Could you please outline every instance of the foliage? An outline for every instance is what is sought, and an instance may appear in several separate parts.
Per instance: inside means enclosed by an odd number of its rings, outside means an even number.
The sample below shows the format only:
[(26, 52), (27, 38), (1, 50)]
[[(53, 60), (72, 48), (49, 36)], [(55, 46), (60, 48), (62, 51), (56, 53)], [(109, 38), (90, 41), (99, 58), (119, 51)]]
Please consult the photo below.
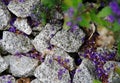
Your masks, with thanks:
[(120, 76), (120, 67), (116, 66), (115, 68), (115, 72)]
[(93, 82), (94, 83), (103, 83), (98, 80), (94, 79)]

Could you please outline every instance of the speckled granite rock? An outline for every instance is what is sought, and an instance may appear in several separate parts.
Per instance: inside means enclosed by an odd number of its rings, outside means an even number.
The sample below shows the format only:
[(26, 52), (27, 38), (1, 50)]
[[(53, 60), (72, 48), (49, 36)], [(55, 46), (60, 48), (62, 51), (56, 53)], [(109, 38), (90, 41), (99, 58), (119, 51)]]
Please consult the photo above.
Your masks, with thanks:
[(105, 71), (106, 69), (107, 74), (109, 74), (108, 82), (111, 83), (120, 83), (120, 76), (116, 73), (114, 69), (115, 69), (115, 65), (116, 66), (120, 67), (120, 63), (118, 62), (113, 61), (110, 61), (106, 62), (106, 64), (104, 66)]
[(13, 32), (4, 31), (3, 34), (2, 45), (5, 50), (12, 54), (14, 54), (18, 52), (26, 53), (26, 52), (30, 51), (33, 47), (29, 38), (23, 35), (17, 34), (11, 33)]
[(39, 34), (39, 36), (38, 34), (32, 42), (37, 51), (38, 51), (44, 54), (44, 53), (47, 49), (49, 46), (49, 42), (50, 40), (56, 32), (60, 29), (61, 29), (61, 27), (55, 26), (53, 26), (49, 24), (47, 24), (42, 30)]
[(54, 48), (49, 52), (51, 53), (45, 56), (51, 56), (55, 59), (57, 59), (57, 60), (60, 65), (65, 67), (69, 69), (69, 70), (73, 70), (75, 67), (74, 59), (67, 54), (69, 53), (67, 53), (63, 50), (60, 48), (54, 47), (56, 48)]
[(70, 79), (69, 73), (68, 70), (58, 64), (59, 63), (54, 60), (53, 59), (51, 56), (47, 56), (45, 60), (45, 62), (44, 62), (39, 66), (37, 67), (34, 73), (34, 76), (38, 78), (37, 79), (44, 83), (69, 83)]
[(0, 73), (7, 69), (8, 67), (8, 65), (2, 57), (0, 55)]
[(37, 79), (32, 80), (30, 83), (44, 83), (42, 82)]
[(69, 30), (64, 30), (64, 29), (56, 33), (56, 34), (51, 40), (51, 44), (55, 45), (63, 49), (68, 52), (77, 52), (79, 48), (83, 43), (83, 38), (85, 37), (85, 33), (79, 28), (77, 29), (72, 32), (70, 31), (72, 30), (67, 31)]
[(3, 3), (0, 1), (0, 30), (6, 29), (5, 28), (8, 24), (8, 23), (10, 20), (11, 16), (9, 12)]
[(93, 79), (95, 78), (95, 68), (91, 61), (87, 59), (84, 59), (77, 69), (73, 79), (73, 83), (93, 83)]
[(40, 1), (38, 0), (24, 0), (23, 2), (18, 0), (11, 0), (9, 4), (8, 5), (8, 9), (14, 14), (18, 17), (23, 17), (24, 18), (28, 16), (30, 16), (31, 12), (32, 8), (33, 10), (34, 5), (35, 5)]
[(8, 55), (10, 56), (6, 58), (10, 59), (8, 60), (10, 65), (10, 73), (13, 73), (11, 74), (17, 77), (21, 77), (24, 76), (25, 77), (33, 75), (33, 73), (35, 69), (38, 64), (38, 60), (30, 58), (31, 57), (21, 56), (21, 57), (10, 55), (12, 56)]
[(0, 83), (15, 83), (15, 78), (13, 76), (9, 75), (2, 75), (4, 76), (0, 76)]
[(14, 26), (19, 30), (29, 35), (32, 33), (32, 30), (30, 26), (27, 22), (27, 19), (22, 19), (18, 18), (14, 23)]

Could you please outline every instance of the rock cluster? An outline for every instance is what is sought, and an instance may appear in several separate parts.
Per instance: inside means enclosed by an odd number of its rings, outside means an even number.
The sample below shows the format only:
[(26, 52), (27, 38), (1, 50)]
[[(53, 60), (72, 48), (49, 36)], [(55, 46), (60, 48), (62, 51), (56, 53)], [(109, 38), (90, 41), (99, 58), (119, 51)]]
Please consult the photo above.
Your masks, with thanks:
[[(7, 6), (3, 4), (4, 3), (0, 1), (0, 31), (1, 29), (3, 33), (2, 35), (2, 39), (0, 39), (0, 83), (17, 83), (18, 78), (27, 77), (32, 77), (35, 79), (32, 79), (30, 83), (93, 83), (93, 80), (96, 79), (95, 65), (89, 60), (85, 58), (84, 58), (79, 66), (77, 65), (74, 57), (77, 57), (78, 55), (71, 56), (70, 53), (78, 53), (79, 49), (83, 44), (84, 43), (83, 39), (84, 39), (86, 35), (84, 31), (79, 27), (77, 27), (77, 29), (73, 31), (69, 30), (65, 30), (61, 25), (56, 24), (52, 24), (46, 23), (46, 25), (41, 28), (41, 24), (36, 27), (31, 26), (31, 25), (28, 21), (28, 17), (32, 14), (32, 10), (39, 1), (40, 0), (10, 0), (9, 4)], [(110, 75), (109, 80), (110, 83), (119, 83), (120, 81), (119, 75), (113, 71), (116, 67), (112, 67), (109, 71)], [(104, 69), (106, 70), (113, 65), (119, 65), (120, 67), (120, 63), (116, 62), (108, 62), (104, 65)], [(55, 14), (55, 18), (58, 19), (63, 19), (63, 16), (57, 12)], [(12, 16), (15, 16), (16, 20), (12, 23), (12, 26), (10, 21)], [(70, 73), (74, 70), (75, 70), (73, 77)], [(7, 75), (2, 75), (7, 72), (9, 74)], [(43, 58), (43, 61), (39, 60)], [(30, 36), (32, 35), (33, 37)], [(36, 58), (33, 57), (35, 56)]]

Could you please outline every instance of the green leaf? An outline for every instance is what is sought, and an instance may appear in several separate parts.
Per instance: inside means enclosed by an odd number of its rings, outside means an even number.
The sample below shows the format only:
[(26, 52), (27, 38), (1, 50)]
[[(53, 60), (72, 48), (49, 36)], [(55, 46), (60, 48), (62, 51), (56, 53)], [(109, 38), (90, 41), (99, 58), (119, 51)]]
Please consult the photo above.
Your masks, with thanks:
[(103, 83), (98, 80), (94, 79), (93, 82), (94, 83)]
[(120, 76), (120, 67), (116, 66), (115, 68), (115, 72)]
[(91, 19), (90, 14), (91, 13), (87, 12), (81, 15), (81, 19), (82, 19), (79, 23), (80, 26), (88, 28), (90, 27), (90, 23)]
[(107, 6), (101, 10), (98, 14), (97, 16), (100, 17), (105, 17), (111, 14), (112, 12), (110, 7), (108, 6)]
[(118, 31), (120, 30), (120, 24), (116, 21), (115, 23), (114, 21), (112, 28), (111, 29), (113, 32)]
[(72, 7), (76, 9), (81, 2), (82, 4), (82, 0), (75, 0), (77, 1), (73, 0), (63, 0), (62, 8), (64, 12), (65, 11), (67, 10), (71, 7)]
[(118, 52), (117, 50), (119, 56), (120, 54), (120, 40), (118, 43), (117, 49), (118, 47)]

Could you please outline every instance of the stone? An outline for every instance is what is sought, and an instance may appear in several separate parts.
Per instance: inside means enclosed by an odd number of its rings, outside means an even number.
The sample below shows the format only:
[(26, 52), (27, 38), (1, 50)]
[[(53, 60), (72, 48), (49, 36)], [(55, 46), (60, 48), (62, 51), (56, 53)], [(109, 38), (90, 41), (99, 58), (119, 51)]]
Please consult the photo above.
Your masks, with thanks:
[(22, 2), (21, 2), (18, 0), (11, 0), (7, 7), (8, 7), (9, 10), (18, 17), (20, 17), (24, 18), (30, 16), (32, 12), (32, 10), (34, 7), (39, 1), (40, 0), (25, 0)]
[(108, 82), (111, 83), (120, 83), (120, 76), (115, 72), (115, 68), (116, 66), (120, 67), (120, 63), (118, 62), (113, 61), (109, 61), (105, 63), (107, 64), (104, 65), (104, 69), (109, 76), (108, 78)]
[(4, 31), (3, 34), (2, 45), (5, 50), (12, 54), (15, 54), (19, 52), (21, 53), (25, 53), (29, 51), (33, 48), (33, 46), (29, 38), (26, 36), (19, 34), (15, 34), (11, 32), (7, 31)]
[(24, 56), (18, 57), (20, 56), (16, 56), (10, 55), (12, 56), (6, 57), (9, 59), (10, 69), (9, 68), (10, 74), (11, 72), (13, 76), (19, 77), (23, 77), (32, 76), (35, 69), (38, 65), (38, 63), (39, 61), (35, 59), (33, 59), (29, 57)]
[(7, 69), (8, 67), (8, 65), (2, 57), (0, 55), (0, 73)]
[(82, 29), (78, 28), (72, 32), (70, 31), (72, 30), (65, 30), (63, 29), (55, 34), (55, 36), (51, 39), (50, 43), (59, 47), (63, 49), (68, 52), (77, 52), (80, 47), (83, 43), (83, 39), (85, 36), (85, 34)]
[(4, 76), (0, 76), (0, 83), (16, 83), (15, 80), (15, 78), (11, 75), (2, 75)]
[(8, 10), (7, 11), (7, 7), (0, 1), (0, 30), (4, 30), (5, 28), (8, 24), (10, 20), (11, 16)]
[(32, 80), (30, 83), (44, 83), (42, 82), (37, 79)]
[(27, 34), (28, 35), (30, 35), (32, 32), (32, 30), (30, 26), (27, 22), (27, 19), (22, 19), (18, 18), (14, 23), (14, 26), (19, 30)]
[(50, 40), (56, 33), (58, 31), (62, 28), (60, 27), (48, 24), (46, 24), (46, 25), (41, 31), (34, 39), (32, 42), (32, 43), (36, 49), (38, 51), (44, 54), (45, 50), (46, 51), (50, 44), (49, 42)]
[(85, 58), (76, 70), (73, 80), (73, 83), (93, 83), (93, 79), (95, 78), (95, 68), (93, 64), (90, 60), (86, 59)]
[(68, 69), (68, 70), (72, 70), (75, 69), (75, 65), (74, 60), (73, 58), (69, 56), (69, 54), (65, 52), (65, 51), (60, 48), (55, 47), (55, 48), (52, 49), (49, 54), (45, 55), (47, 56), (51, 56), (58, 61), (59, 64), (64, 67)]
[(41, 65), (37, 67), (34, 73), (34, 76), (40, 81), (44, 83), (69, 83), (70, 81), (70, 76), (68, 70), (58, 64), (58, 62), (54, 60), (51, 56), (47, 56), (45, 59), (45, 60)]

